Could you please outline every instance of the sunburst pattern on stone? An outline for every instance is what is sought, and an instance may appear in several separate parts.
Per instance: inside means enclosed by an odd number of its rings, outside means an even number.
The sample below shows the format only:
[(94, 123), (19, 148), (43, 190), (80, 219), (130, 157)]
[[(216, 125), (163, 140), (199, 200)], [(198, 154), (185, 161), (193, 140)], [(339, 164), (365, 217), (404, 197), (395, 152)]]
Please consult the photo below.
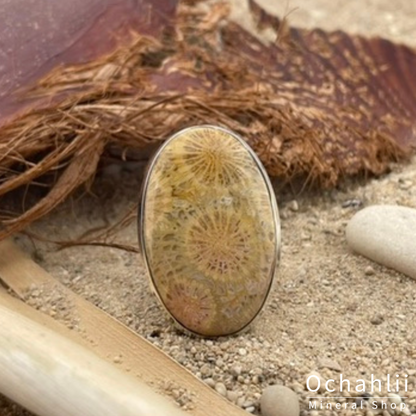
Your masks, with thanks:
[(188, 249), (189, 258), (199, 271), (205, 274), (214, 280), (242, 278), (245, 274), (253, 272), (252, 258), (257, 254), (258, 249), (251, 244), (252, 230), (250, 226), (250, 220), (241, 211), (237, 211), (228, 204), (224, 206), (208, 207), (200, 212), (200, 215), (194, 217), (186, 228), (185, 242)]
[(155, 289), (164, 305), (177, 322), (190, 331), (205, 336), (217, 336), (235, 333), (247, 326), (262, 308), (273, 278), (280, 236), (270, 189), (250, 151), (233, 135), (224, 130), (212, 127), (196, 127), (182, 132), (171, 139), (157, 156), (150, 170), (144, 195), (142, 240), (144, 253)]
[(203, 281), (191, 280), (187, 279), (185, 275), (181, 278), (177, 277), (169, 281), (163, 300), (167, 309), (185, 328), (204, 328), (211, 327), (216, 318), (216, 312), (214, 299), (209, 288), (205, 285)]
[(246, 159), (246, 152), (242, 151), (242, 145), (231, 136), (222, 131), (211, 129), (205, 129), (204, 134), (197, 130), (189, 132), (187, 139), (178, 144), (178, 149), (173, 154), (174, 163), (181, 165), (182, 171), (193, 175), (205, 184), (215, 185), (213, 186), (223, 185), (227, 186), (229, 185), (243, 182), (249, 179), (254, 172), (255, 166), (247, 166)]

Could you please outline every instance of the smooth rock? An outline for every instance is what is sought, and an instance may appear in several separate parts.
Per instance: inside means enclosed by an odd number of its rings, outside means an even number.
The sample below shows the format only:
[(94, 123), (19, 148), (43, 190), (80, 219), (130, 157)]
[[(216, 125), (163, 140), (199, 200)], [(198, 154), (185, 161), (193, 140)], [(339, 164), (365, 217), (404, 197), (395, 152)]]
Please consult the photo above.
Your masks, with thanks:
[(391, 403), (394, 403), (398, 408), (402, 402), (401, 398), (398, 394), (390, 393), (388, 396)]
[(319, 373), (315, 371), (311, 371), (306, 377), (305, 381), (305, 385), (308, 391), (312, 392), (316, 392), (316, 391), (320, 392), (325, 390), (325, 381)]
[(373, 267), (371, 266), (367, 266), (365, 269), (365, 275), (369, 276), (373, 276), (375, 273), (375, 271)]
[(279, 385), (273, 385), (275, 386), (270, 386), (265, 389), (260, 400), (261, 412), (262, 416), (299, 416), (300, 411), (299, 404), (299, 400), (297, 394), (287, 387)]
[(339, 372), (342, 372), (342, 369), (339, 363), (329, 358), (324, 357), (319, 360), (319, 364), (320, 368), (325, 368)]
[(384, 321), (384, 316), (380, 314), (377, 314), (370, 319), (371, 324), (376, 325), (381, 325)]
[(209, 387), (214, 388), (215, 388), (215, 384), (216, 384), (214, 380), (211, 378), (207, 378), (203, 380), (205, 384), (207, 384)]
[(241, 375), (242, 371), (242, 367), (237, 365), (238, 366), (233, 366), (231, 369), (231, 374), (236, 377), (240, 375)]
[(364, 209), (358, 212), (350, 221), (346, 230), (346, 236), (348, 244), (352, 249), (358, 253), (363, 255), (376, 262), (396, 270), (416, 279), (416, 209), (400, 206), (376, 205)]
[(219, 382), (215, 384), (215, 390), (220, 394), (225, 397), (227, 396), (227, 391), (226, 387), (223, 383)]
[(240, 356), (246, 356), (247, 354), (247, 350), (243, 348), (240, 348), (238, 351)]
[(228, 400), (229, 400), (234, 403), (237, 403), (239, 396), (238, 392), (234, 391), (227, 391), (227, 396)]

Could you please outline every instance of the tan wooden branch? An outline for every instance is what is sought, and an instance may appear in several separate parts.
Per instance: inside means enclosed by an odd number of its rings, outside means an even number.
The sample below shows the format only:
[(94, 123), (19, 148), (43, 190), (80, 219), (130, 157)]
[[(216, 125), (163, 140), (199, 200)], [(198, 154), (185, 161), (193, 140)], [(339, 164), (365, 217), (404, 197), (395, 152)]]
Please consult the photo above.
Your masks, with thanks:
[(143, 383), (106, 362), (85, 348), (12, 310), (0, 304), (0, 391), (7, 396), (38, 415), (47, 416), (159, 416), (169, 415), (178, 416), (185, 414), (156, 393)]
[[(70, 314), (77, 320), (76, 330), (69, 330), (60, 323), (15, 299), (0, 291), (0, 306), (16, 314), (21, 314), (19, 323), (24, 321), (23, 315), (54, 332), (53, 338), (65, 339), (79, 349), (81, 345), (88, 346), (95, 354), (108, 363), (111, 368), (115, 366), (113, 360), (115, 356), (122, 356), (122, 362), (116, 365), (118, 369), (124, 370), (154, 389), (163, 388), (163, 385), (170, 384), (187, 390), (192, 398), (192, 408), (185, 413), (191, 416), (205, 416), (208, 408), (211, 416), (243, 416), (245, 412), (218, 394), (173, 360), (142, 337), (132, 331), (110, 316), (62, 285), (9, 240), (0, 242), (0, 280), (22, 299), (32, 290), (39, 288), (43, 292), (58, 290), (71, 306)], [(22, 397), (12, 396), (10, 391), (2, 390), (4, 386), (0, 385), (0, 391), (27, 407)], [(2, 331), (9, 331), (9, 324), (2, 324)], [(97, 410), (90, 415), (99, 416), (106, 415)], [(151, 413), (155, 416), (165, 413)], [(37, 346), (41, 348), (43, 344), (39, 342)], [(9, 360), (9, 365), (13, 365), (13, 360)], [(116, 412), (111, 415), (124, 415)], [(88, 415), (82, 412), (76, 415)], [(58, 416), (67, 415), (58, 412)], [(50, 413), (39, 413), (46, 416)], [(171, 416), (177, 413), (166, 413)], [(42, 383), (37, 387), (42, 388)], [(76, 356), (70, 356), (75, 360)]]

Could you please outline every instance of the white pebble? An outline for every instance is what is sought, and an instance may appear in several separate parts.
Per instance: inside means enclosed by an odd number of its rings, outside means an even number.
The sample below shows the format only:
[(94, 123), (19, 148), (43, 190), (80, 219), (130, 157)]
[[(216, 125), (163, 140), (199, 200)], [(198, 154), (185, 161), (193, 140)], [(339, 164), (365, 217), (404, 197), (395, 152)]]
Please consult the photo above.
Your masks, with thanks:
[(207, 378), (203, 380), (205, 384), (207, 384), (209, 387), (214, 388), (216, 383), (215, 382), (212, 378)]
[(375, 274), (375, 271), (373, 267), (371, 266), (367, 266), (365, 269), (365, 275), (370, 276), (371, 276)]
[(242, 367), (240, 366), (234, 366), (231, 370), (231, 374), (235, 376), (236, 377), (240, 375), (241, 375), (242, 371)]
[(228, 391), (227, 394), (228, 401), (229, 400), (234, 403), (237, 403), (237, 401), (239, 397), (238, 392), (234, 391)]
[(325, 390), (325, 386), (324, 384), (325, 382), (322, 377), (318, 372), (314, 371), (313, 371), (307, 375), (305, 380), (305, 384), (309, 392), (314, 392), (318, 391), (319, 392)]
[(237, 401), (237, 406), (241, 407), (243, 408), (244, 406), (245, 400), (246, 402), (246, 398), (243, 396), (244, 397), (239, 397)]
[(288, 203), (289, 210), (290, 209), (295, 212), (297, 212), (299, 210), (299, 206), (297, 201), (295, 200), (293, 200)]
[(242, 348), (241, 347), (238, 351), (241, 356), (246, 356), (247, 354), (247, 353), (246, 349)]
[(227, 396), (227, 391), (226, 387), (223, 383), (219, 382), (215, 384), (215, 390), (220, 394), (225, 397)]
[(402, 402), (401, 397), (399, 395), (392, 393), (388, 395), (390, 403), (391, 402), (396, 404), (396, 406), (400, 406), (400, 405)]
[(398, 206), (376, 205), (364, 209), (358, 212), (350, 221), (346, 230), (346, 236), (349, 246), (355, 251), (369, 258), (374, 261), (396, 270), (416, 279), (416, 209)]
[(260, 401), (261, 412), (262, 416), (299, 416), (300, 410), (298, 396), (290, 389), (284, 386), (277, 385), (267, 387), (264, 391)]

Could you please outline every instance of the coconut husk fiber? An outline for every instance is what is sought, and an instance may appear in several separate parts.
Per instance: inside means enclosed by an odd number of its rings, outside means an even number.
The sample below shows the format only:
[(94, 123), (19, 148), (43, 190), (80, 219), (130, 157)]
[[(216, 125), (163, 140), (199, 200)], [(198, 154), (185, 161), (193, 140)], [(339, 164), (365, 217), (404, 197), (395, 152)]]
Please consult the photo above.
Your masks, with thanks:
[[(242, 135), (256, 151), (270, 175), (289, 181), (300, 178), (307, 184), (328, 187), (335, 186), (343, 177), (361, 174), (379, 175), (387, 171), (391, 162), (406, 160), (414, 148), (416, 115), (416, 52), (407, 47), (378, 38), (369, 39), (340, 32), (309, 31), (290, 27), (285, 19), (280, 20), (268, 14), (251, 0), (250, 7), (260, 29), (274, 29), (275, 42), (265, 43), (229, 19), (227, 4), (217, 3), (207, 6), (206, 2), (115, 1), (120, 12), (129, 22), (128, 29), (116, 38), (118, 42), (115, 49), (113, 40), (88, 37), (86, 51), (97, 50), (93, 61), (85, 62), (86, 54), (80, 46), (75, 54), (67, 54), (62, 44), (61, 66), (49, 72), (50, 62), (38, 66), (37, 74), (46, 75), (29, 89), (19, 90), (19, 95), (9, 93), (7, 104), (0, 103), (0, 110), (6, 114), (12, 100), (15, 108), (0, 130), (0, 196), (31, 184), (51, 187), (38, 202), (19, 213), (2, 212), (0, 238), (17, 231), (49, 212), (81, 185), (90, 183), (100, 164), (108, 158), (139, 159), (177, 130), (192, 125), (207, 123), (225, 126)], [(133, 13), (126, 5), (134, 4), (147, 9), (147, 19), (128, 20), (126, 16)], [(38, 77), (32, 73), (21, 77), (23, 84)]]

